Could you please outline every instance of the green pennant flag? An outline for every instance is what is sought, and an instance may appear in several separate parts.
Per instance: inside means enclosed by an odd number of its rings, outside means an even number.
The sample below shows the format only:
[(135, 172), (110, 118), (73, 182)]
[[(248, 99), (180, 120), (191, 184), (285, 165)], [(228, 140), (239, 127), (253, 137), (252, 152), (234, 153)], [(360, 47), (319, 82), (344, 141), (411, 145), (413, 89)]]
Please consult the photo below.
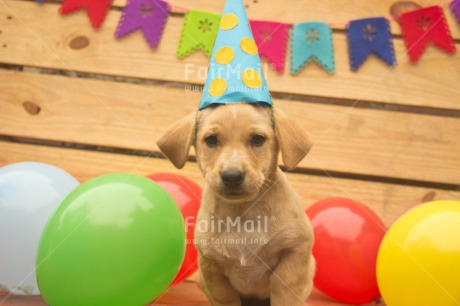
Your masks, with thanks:
[(218, 32), (221, 15), (204, 11), (192, 10), (185, 14), (185, 19), (178, 48), (176, 54), (178, 58), (182, 59), (199, 49), (203, 50), (209, 58), (212, 54), (214, 41)]

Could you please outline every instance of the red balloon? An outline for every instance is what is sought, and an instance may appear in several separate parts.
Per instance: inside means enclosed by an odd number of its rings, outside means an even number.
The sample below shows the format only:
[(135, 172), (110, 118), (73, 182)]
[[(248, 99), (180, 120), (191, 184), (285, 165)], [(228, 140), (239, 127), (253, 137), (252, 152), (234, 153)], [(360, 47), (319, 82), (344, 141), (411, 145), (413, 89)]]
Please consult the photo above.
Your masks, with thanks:
[(180, 209), (186, 223), (186, 229), (187, 245), (184, 260), (180, 269), (176, 277), (173, 281), (170, 286), (179, 283), (188, 277), (198, 269), (198, 253), (193, 242), (194, 236), (195, 224), (197, 217), (198, 211), (200, 207), (202, 192), (201, 188), (195, 183), (187, 178), (179, 175), (168, 173), (158, 173), (146, 176), (156, 182), (168, 192), (174, 200)]
[(317, 267), (314, 283), (315, 287), (327, 295), (339, 301), (351, 304), (362, 304), (371, 302), (380, 296), (376, 276), (376, 261), (379, 247), (386, 232), (386, 228), (382, 221), (371, 209), (356, 201), (344, 198), (330, 198), (316, 203), (305, 211), (311, 220), (314, 229), (315, 241), (313, 248), (313, 254), (316, 259)]

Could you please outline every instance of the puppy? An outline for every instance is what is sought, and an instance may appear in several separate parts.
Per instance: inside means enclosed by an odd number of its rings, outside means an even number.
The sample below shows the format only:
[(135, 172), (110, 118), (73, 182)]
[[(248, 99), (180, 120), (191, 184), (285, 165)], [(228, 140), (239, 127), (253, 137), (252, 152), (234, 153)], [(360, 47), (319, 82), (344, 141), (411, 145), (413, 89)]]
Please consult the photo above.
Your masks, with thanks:
[(311, 145), (305, 132), (282, 112), (257, 104), (238, 103), (227, 105), (213, 106), (192, 114), (172, 125), (157, 142), (162, 152), (177, 168), (182, 168), (186, 162), (190, 146), (195, 145), (197, 161), (206, 182), (203, 192), (202, 204), (197, 219), (195, 235), (196, 246), (199, 251), (199, 259), (202, 289), (214, 306), (225, 306), (256, 305), (254, 300), (266, 300), (266, 305), (281, 306), (303, 305), (312, 290), (315, 265), (312, 255), (313, 233), (312, 227), (306, 215), (300, 198), (289, 184), (284, 174), (278, 167), (278, 158), (280, 151), (286, 169), (293, 169), (310, 149)]

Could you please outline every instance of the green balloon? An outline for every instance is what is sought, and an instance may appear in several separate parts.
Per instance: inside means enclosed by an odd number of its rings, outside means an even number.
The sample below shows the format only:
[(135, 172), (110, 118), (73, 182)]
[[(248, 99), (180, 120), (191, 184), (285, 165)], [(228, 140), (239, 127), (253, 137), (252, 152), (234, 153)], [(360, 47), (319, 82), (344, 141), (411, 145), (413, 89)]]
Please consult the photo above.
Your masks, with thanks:
[(127, 174), (109, 174), (91, 180), (79, 186), (67, 196), (48, 222), (42, 234), (37, 254), (37, 280), (40, 291), (47, 303), (53, 306), (126, 306), (145, 305), (160, 295), (173, 280), (180, 268), (185, 252), (185, 230), (184, 223), (180, 210), (166, 191), (149, 179), (140, 176)]

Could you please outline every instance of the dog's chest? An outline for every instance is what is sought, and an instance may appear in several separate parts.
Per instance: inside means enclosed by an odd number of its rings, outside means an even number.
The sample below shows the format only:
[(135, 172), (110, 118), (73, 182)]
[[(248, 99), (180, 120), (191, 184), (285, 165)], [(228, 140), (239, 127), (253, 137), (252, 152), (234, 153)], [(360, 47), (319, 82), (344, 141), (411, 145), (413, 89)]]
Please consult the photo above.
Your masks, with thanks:
[(213, 236), (210, 244), (200, 246), (203, 255), (222, 264), (224, 274), (226, 275), (234, 288), (240, 293), (246, 295), (261, 295), (265, 297), (268, 293), (269, 283), (269, 276), (274, 265), (267, 256), (268, 252), (268, 234), (264, 233), (250, 233), (252, 234), (233, 232), (225, 232)]
[(225, 265), (230, 264), (243, 267), (249, 267), (253, 265), (260, 265), (260, 258), (265, 257), (269, 241), (269, 234), (261, 228), (248, 231), (240, 230), (237, 228), (232, 228), (217, 232), (216, 232), (211, 235), (206, 235), (207, 238), (200, 243), (199, 247), (203, 255), (208, 258), (225, 263)]

